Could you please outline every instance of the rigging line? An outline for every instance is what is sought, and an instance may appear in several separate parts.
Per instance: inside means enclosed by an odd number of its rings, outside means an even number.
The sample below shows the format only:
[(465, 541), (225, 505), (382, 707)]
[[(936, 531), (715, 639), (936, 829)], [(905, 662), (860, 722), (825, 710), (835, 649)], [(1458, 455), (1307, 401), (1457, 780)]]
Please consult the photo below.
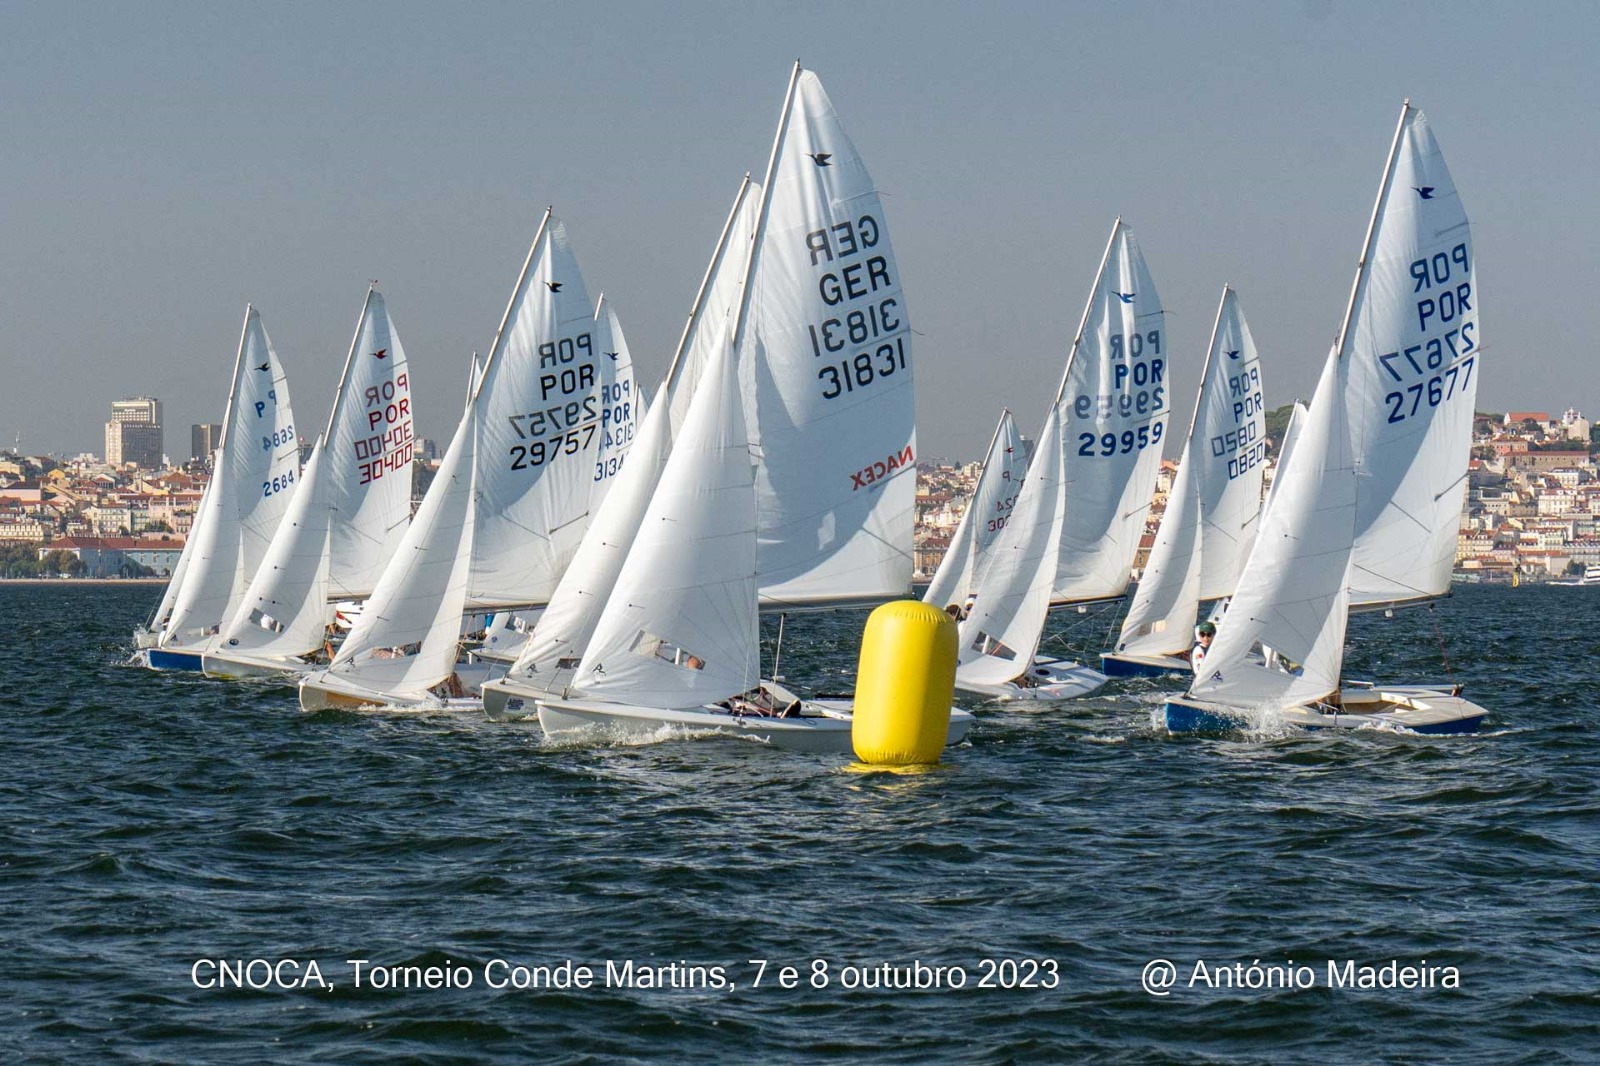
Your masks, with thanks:
[(1449, 661), (1445, 640), (1438, 622), (1436, 605), (1430, 601), (1428, 605), (1435, 635), (1439, 645), (1442, 661), (1448, 681), (1453, 688), (1455, 684)]

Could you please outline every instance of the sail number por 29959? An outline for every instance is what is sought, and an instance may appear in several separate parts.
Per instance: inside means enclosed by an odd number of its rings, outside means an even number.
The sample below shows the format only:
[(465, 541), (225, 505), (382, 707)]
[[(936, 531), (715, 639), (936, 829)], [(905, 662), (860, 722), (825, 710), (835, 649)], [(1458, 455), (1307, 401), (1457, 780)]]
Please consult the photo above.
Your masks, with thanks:
[(878, 345), (875, 350), (859, 352), (849, 359), (820, 367), (817, 377), (826, 384), (821, 396), (825, 399), (832, 399), (871, 385), (877, 380), (891, 375), (906, 366), (904, 338), (899, 337)]
[(1160, 441), (1164, 428), (1164, 422), (1156, 422), (1149, 425), (1123, 431), (1119, 434), (1110, 432), (1098, 435), (1086, 432), (1079, 434), (1079, 455), (1089, 457), (1131, 453), (1136, 450), (1141, 450)]

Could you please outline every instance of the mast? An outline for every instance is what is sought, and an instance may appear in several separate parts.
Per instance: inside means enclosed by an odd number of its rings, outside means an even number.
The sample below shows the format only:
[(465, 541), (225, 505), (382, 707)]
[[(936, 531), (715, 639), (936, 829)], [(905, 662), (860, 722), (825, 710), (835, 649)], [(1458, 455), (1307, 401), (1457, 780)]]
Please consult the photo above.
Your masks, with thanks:
[(1107, 263), (1117, 237), (1123, 225), (1119, 215), (1115, 220), (1111, 234), (1091, 288), (1090, 294), (1073, 341), (1054, 403), (1059, 405), (1065, 394), (1072, 366), (1081, 343), (1082, 335), (1095, 302)]
[(714, 276), (726, 252), (726, 246), (751, 184), (750, 175), (746, 172), (724, 225), (710, 261), (703, 276), (662, 384), (659, 395), (670, 395), (670, 390), (677, 378), (682, 356), (687, 347)]
[(741, 294), (736, 308), (732, 339), (733, 351), (738, 352), (746, 324), (746, 314), (751, 297), (751, 282), (764, 241), (766, 219), (771, 199), (774, 174), (787, 132), (799, 78), (802, 72), (801, 61), (797, 59), (794, 65), (766, 170), (756, 216), (752, 228), (751, 246), (741, 283)]
[(1408, 97), (1403, 103), (1402, 110), (1386, 161), (1383, 175), (1363, 242), (1361, 255), (1345, 313), (1338, 333), (1335, 358), (1341, 360), (1345, 357), (1347, 336), (1357, 301), (1367, 276), (1372, 244), (1377, 222), (1391, 188), (1395, 162), (1408, 115), (1412, 109)]
[(337, 386), (335, 399), (329, 417), (327, 426), (321, 439), (326, 441), (331, 438), (356, 352), (362, 333), (362, 327), (366, 322), (375, 288), (374, 283), (370, 285), (358, 319), (344, 366)]
[[(251, 318), (255, 313), (252, 304), (247, 302), (246, 313), (237, 350), (235, 368), (227, 402), (222, 432), (216, 451), (223, 452), (232, 434), (234, 404), (240, 383), (243, 366), (243, 355), (246, 345)], [(213, 468), (214, 479), (216, 465), (214, 461)]]
[(553, 215), (553, 207), (547, 206), (504, 313), (492, 343), (490, 351), (484, 362), (481, 375), (472, 391), (475, 399), (493, 366), (496, 358), (501, 349), (504, 330), (520, 295), (524, 293), (528, 273), (535, 259), (540, 244), (545, 238), (549, 223)]
[(1209, 381), (1209, 370), (1212, 363), (1221, 318), (1226, 306), (1228, 298), (1232, 291), (1230, 286), (1225, 282), (1222, 295), (1209, 339), (1201, 374), (1201, 382), (1185, 441), (1186, 449), (1192, 437), (1197, 423), (1199, 410), (1206, 393), (1206, 387)]

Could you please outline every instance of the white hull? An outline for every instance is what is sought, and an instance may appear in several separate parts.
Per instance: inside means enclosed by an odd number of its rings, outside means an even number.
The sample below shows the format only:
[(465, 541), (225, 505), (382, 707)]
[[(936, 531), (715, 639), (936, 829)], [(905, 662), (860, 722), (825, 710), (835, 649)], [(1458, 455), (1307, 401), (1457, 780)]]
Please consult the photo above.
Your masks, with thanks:
[[(806, 701), (802, 715), (794, 717), (739, 716), (724, 708), (665, 709), (593, 701), (548, 699), (537, 701), (539, 722), (547, 736), (564, 737), (586, 732), (634, 738), (663, 734), (660, 739), (670, 739), (670, 731), (713, 732), (760, 742), (788, 751), (815, 754), (852, 754), (852, 721), (849, 701)], [(970, 713), (953, 707), (946, 744), (956, 743), (965, 737), (974, 720)]]
[(484, 684), (481, 689), (484, 710), (493, 721), (520, 721), (537, 717), (536, 700), (562, 696), (575, 673), (574, 669), (569, 668), (558, 671), (550, 677), (522, 678), (501, 677)]
[(231, 679), (296, 676), (312, 672), (319, 667), (299, 659), (259, 658), (224, 652), (208, 651), (202, 657), (202, 669), (206, 677)]
[(1085, 697), (1099, 690), (1109, 681), (1107, 675), (1074, 661), (1041, 657), (1034, 659), (1021, 680), (999, 684), (986, 684), (963, 681), (958, 670), (954, 687), (958, 692), (990, 700), (1012, 701), (1017, 700), (1061, 700)]
[(473, 673), (474, 669), (483, 670), (483, 665), (459, 664), (457, 672), (469, 694), (461, 697), (442, 697), (430, 692), (393, 693), (371, 689), (332, 675), (325, 669), (319, 669), (303, 677), (299, 687), (299, 702), (302, 710), (310, 712), (333, 709), (351, 710), (480, 711), (484, 708), (479, 686), (488, 681), (488, 676)]
[(1342, 689), (1339, 708), (1303, 705), (1272, 712), (1257, 712), (1182, 696), (1167, 700), (1165, 711), (1167, 726), (1172, 732), (1212, 732), (1280, 724), (1310, 730), (1341, 729), (1402, 729), (1423, 734), (1452, 734), (1476, 732), (1487, 713), (1486, 709), (1460, 696), (1454, 689), (1417, 685)]

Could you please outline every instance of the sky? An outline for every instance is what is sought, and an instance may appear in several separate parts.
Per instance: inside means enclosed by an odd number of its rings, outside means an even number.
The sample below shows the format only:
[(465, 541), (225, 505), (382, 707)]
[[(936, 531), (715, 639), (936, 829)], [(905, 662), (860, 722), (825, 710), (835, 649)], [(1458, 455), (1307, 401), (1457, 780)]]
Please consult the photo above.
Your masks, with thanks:
[(100, 452), (111, 400), (149, 394), (164, 401), (168, 453), (187, 458), (190, 423), (221, 420), (245, 303), (255, 303), (285, 365), (302, 434), (324, 423), (369, 278), (378, 280), (411, 362), (419, 433), (447, 440), (459, 411), (470, 353), (487, 350), (546, 204), (564, 220), (590, 292), (615, 302), (642, 382), (660, 380), (742, 173), (763, 171), (791, 63), (798, 57), (819, 75), (882, 192), (914, 330), (921, 457), (978, 457), (1004, 405), (1033, 436), (1056, 386), (1114, 217), (1133, 227), (1167, 309), (1175, 425), (1186, 423), (1222, 284), (1235, 287), (1261, 353), (1268, 405), (1307, 397), (1341, 318), (1400, 104), (1407, 96), (1427, 113), (1473, 224), (1484, 344), (1479, 409), (1600, 410), (1593, 340), (1599, 286), (1600, 69), (1589, 54), (1600, 33), (1600, 5), (1370, 2), (1118, 3), (425, 3), (0, 3), (0, 441), (32, 453)]

